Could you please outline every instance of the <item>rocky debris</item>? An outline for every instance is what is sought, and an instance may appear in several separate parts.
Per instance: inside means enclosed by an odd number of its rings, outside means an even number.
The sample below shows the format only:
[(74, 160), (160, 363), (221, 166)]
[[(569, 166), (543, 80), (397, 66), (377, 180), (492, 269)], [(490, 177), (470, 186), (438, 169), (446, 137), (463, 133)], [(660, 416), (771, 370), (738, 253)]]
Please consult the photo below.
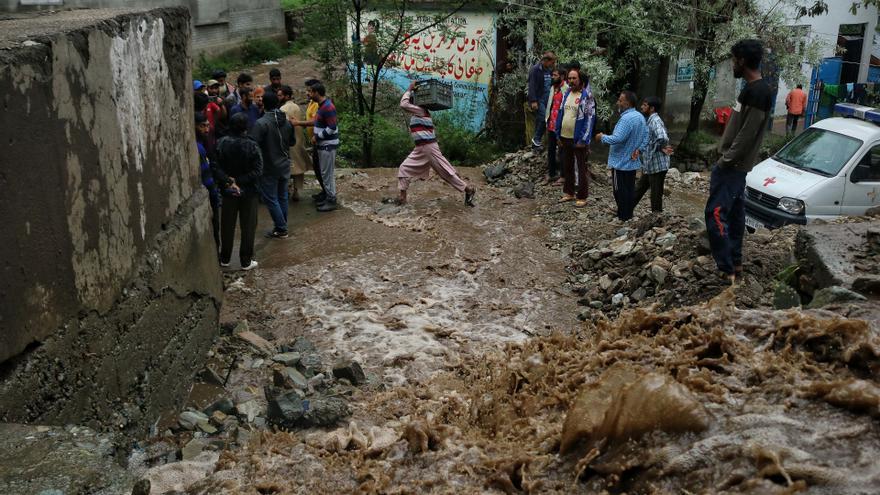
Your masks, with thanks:
[(296, 352), (284, 352), (286, 353), (277, 354), (271, 358), (272, 360), (277, 363), (283, 364), (285, 366), (294, 366), (299, 363), (301, 357), (300, 353)]
[(265, 356), (270, 356), (275, 354), (275, 346), (255, 333), (248, 330), (236, 334), (236, 337), (248, 345), (254, 351)]
[(306, 405), (306, 409), (303, 416), (304, 424), (311, 427), (319, 427), (334, 426), (341, 420), (349, 416), (351, 413), (348, 403), (344, 399), (337, 397), (324, 397), (305, 401)]
[(773, 294), (773, 307), (776, 309), (788, 309), (802, 306), (800, 296), (796, 290), (788, 284), (778, 283)]
[(358, 362), (354, 361), (344, 361), (336, 364), (332, 371), (334, 377), (338, 379), (345, 379), (353, 385), (360, 385), (366, 382), (366, 377), (362, 368)]
[(197, 428), (202, 424), (207, 424), (209, 421), (209, 417), (203, 413), (199, 411), (188, 410), (181, 413), (178, 420), (180, 427), (187, 430), (193, 430)]
[(322, 372), (323, 370), (323, 366), (321, 358), (317, 353), (303, 354), (297, 367), (308, 379)]
[(191, 461), (200, 455), (211, 443), (205, 438), (193, 438), (182, 448), (182, 460), (187, 461)]
[(286, 392), (269, 399), (268, 416), (269, 422), (280, 427), (288, 429), (299, 428), (333, 426), (351, 414), (348, 404), (345, 400), (335, 397), (308, 399), (303, 399), (295, 392)]
[(139, 479), (135, 484), (131, 491), (131, 495), (150, 495), (151, 489), (151, 484), (149, 479)]
[(267, 419), (273, 424), (285, 428), (291, 429), (301, 425), (301, 421), (305, 413), (307, 405), (299, 395), (295, 392), (287, 392), (272, 398), (269, 401), (267, 412)]
[(263, 408), (258, 401), (252, 399), (237, 404), (235, 405), (236, 412), (241, 419), (249, 423), (253, 423), (257, 417), (261, 416), (263, 412)]
[[(631, 222), (627, 229), (618, 229), (616, 237), (594, 240), (574, 239), (571, 246), (572, 261), (570, 283), (582, 295), (581, 304), (608, 314), (614, 314), (634, 300), (641, 304), (660, 303), (663, 308), (695, 303), (720, 292), (729, 285), (718, 273), (712, 257), (695, 255), (706, 250), (707, 241), (701, 222), (671, 215), (649, 215)], [(745, 307), (754, 307), (771, 304), (776, 286), (775, 276), (785, 268), (795, 232), (794, 228), (785, 228), (755, 239), (747, 236), (745, 249), (753, 249), (754, 244), (760, 244), (762, 256), (747, 259), (738, 297)]]
[(235, 414), (235, 406), (232, 400), (227, 397), (224, 397), (216, 401), (203, 410), (203, 413), (208, 416), (212, 416), (217, 411), (221, 412), (227, 415)]
[(304, 375), (294, 368), (287, 367), (280, 369), (275, 369), (273, 372), (273, 384), (277, 387), (292, 389), (307, 390), (309, 381)]
[(813, 295), (813, 298), (807, 307), (810, 308), (819, 308), (833, 304), (864, 301), (867, 299), (860, 294), (843, 287), (833, 286), (817, 290)]
[(518, 186), (513, 190), (513, 194), (516, 198), (521, 199), (534, 199), (535, 195), (535, 184), (532, 182), (524, 182)]

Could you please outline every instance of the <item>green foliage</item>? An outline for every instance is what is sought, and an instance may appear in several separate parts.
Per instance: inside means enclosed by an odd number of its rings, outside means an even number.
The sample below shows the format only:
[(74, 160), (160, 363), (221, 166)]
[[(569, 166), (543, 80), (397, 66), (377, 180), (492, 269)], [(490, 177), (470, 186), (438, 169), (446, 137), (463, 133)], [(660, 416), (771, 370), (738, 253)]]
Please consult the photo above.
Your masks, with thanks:
[(259, 64), (267, 60), (276, 60), (287, 55), (290, 51), (270, 39), (248, 38), (240, 47), (217, 55), (208, 57), (204, 54), (200, 54), (193, 69), (193, 78), (201, 80), (209, 79), (212, 72), (217, 69), (222, 69), (228, 72), (240, 69), (245, 67)]
[(276, 60), (283, 57), (287, 54), (287, 50), (277, 43), (271, 40), (263, 38), (247, 38), (241, 48), (241, 59), (245, 65), (255, 65), (270, 60)]
[(356, 112), (342, 110), (339, 114), (340, 145), (339, 154), (343, 157), (357, 164), (365, 164), (367, 159), (363, 155), (363, 139), (372, 137), (373, 147), (373, 165), (380, 166), (396, 167), (405, 158), (412, 148), (412, 143), (408, 130), (400, 123), (379, 114), (374, 115), (373, 126), (369, 126), (369, 116), (359, 116)]
[[(372, 137), (373, 149), (373, 166), (396, 167), (403, 161), (413, 148), (413, 143), (403, 115), (398, 112), (393, 112), (390, 117), (383, 114), (375, 114), (371, 130), (368, 121), (368, 116), (360, 116), (355, 112), (343, 109), (339, 114), (339, 125), (341, 137), (339, 152), (340, 156), (356, 164), (363, 164), (367, 162), (363, 154), (363, 139), (367, 136)], [(434, 114), (433, 118), (439, 143), (444, 155), (455, 165), (475, 165), (494, 159), (499, 152), (494, 144), (465, 128), (462, 116), (447, 111)]]
[(282, 10), (297, 10), (307, 6), (315, 4), (315, 0), (281, 0), (280, 3)]
[(433, 119), (439, 144), (444, 154), (450, 162), (456, 165), (472, 166), (487, 162), (497, 157), (500, 151), (494, 143), (469, 130), (463, 116), (450, 111), (433, 114)]
[(794, 280), (797, 273), (800, 268), (798, 264), (793, 264), (788, 266), (778, 273), (775, 278), (781, 283), (791, 285), (793, 285)]

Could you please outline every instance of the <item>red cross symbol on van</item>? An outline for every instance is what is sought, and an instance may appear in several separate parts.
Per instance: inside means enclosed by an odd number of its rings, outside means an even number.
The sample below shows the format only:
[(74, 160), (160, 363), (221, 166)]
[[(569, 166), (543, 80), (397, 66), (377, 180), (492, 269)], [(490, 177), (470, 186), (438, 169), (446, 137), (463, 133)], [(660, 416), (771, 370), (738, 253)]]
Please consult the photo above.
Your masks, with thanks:
[(776, 181), (775, 177), (767, 177), (769, 178), (765, 178), (763, 185), (765, 187), (766, 187), (771, 184), (775, 184), (777, 182)]

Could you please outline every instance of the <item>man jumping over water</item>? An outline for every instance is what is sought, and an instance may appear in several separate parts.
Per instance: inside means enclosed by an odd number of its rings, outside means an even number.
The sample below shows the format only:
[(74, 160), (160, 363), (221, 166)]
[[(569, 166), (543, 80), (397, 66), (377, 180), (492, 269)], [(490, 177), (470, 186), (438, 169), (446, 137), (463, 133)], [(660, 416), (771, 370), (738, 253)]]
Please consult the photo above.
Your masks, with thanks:
[(476, 192), (476, 188), (462, 180), (455, 169), (443, 155), (437, 143), (434, 126), (429, 112), (425, 109), (416, 105), (411, 102), (411, 93), (417, 82), (413, 81), (402, 97), (400, 103), (401, 108), (412, 115), (410, 122), (410, 132), (416, 146), (409, 155), (399, 167), (398, 175), (399, 191), (398, 204), (405, 204), (407, 200), (407, 191), (412, 179), (428, 179), (430, 169), (434, 170), (440, 177), (458, 191), (465, 193), (465, 205), (474, 206), (473, 200)]

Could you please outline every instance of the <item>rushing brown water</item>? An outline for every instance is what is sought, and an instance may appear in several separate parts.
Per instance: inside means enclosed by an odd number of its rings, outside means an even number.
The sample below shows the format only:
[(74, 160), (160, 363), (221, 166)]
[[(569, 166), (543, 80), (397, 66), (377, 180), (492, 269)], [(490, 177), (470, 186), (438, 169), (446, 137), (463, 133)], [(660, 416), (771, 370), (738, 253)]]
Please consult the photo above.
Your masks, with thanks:
[[(224, 320), (248, 319), (252, 329), (282, 344), (304, 336), (317, 346), (326, 362), (349, 357), (361, 362), (371, 382), (349, 397), (354, 412), (348, 424), (335, 429), (254, 434), (248, 447), (225, 451), (206, 478), (188, 486), (188, 493), (790, 493), (875, 493), (880, 491), (880, 428), (876, 376), (880, 353), (876, 313), (849, 310), (850, 320), (830, 311), (779, 311), (736, 308), (732, 290), (705, 304), (662, 312), (649, 307), (626, 310), (614, 321), (577, 322), (576, 294), (562, 288), (568, 258), (547, 246), (551, 236), (529, 201), (514, 200), (500, 190), (482, 187), (477, 209), (466, 208), (457, 194), (437, 180), (415, 184), (408, 207), (382, 205), (380, 198), (393, 194), (393, 170), (369, 170), (340, 180), (345, 209), (320, 218), (303, 204), (291, 210), (293, 239), (265, 242), (257, 249), (261, 268), (254, 274), (230, 278)], [(229, 387), (259, 389), (267, 378), (247, 368), (234, 371)]]

